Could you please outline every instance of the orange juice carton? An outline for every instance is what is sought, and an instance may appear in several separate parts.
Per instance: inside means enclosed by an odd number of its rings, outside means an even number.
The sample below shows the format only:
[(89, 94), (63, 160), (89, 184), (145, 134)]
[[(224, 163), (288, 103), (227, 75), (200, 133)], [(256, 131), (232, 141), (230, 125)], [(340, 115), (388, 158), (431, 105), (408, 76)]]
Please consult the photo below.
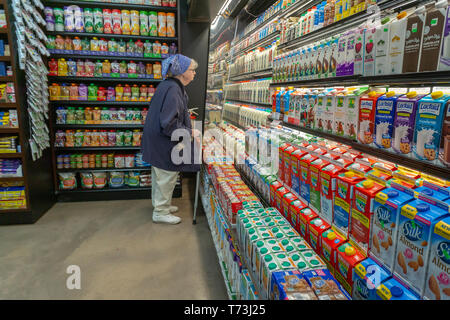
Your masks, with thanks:
[[(372, 146), (377, 147), (383, 149), (390, 150), (392, 145), (393, 130), (394, 118), (396, 110), (397, 101), (402, 95), (399, 90), (393, 91), (391, 90), (377, 100), (375, 115), (375, 123), (373, 141)], [(404, 93), (406, 93), (406, 89), (404, 89)]]
[(344, 129), (343, 136), (347, 137), (355, 141), (357, 137), (358, 124), (359, 118), (360, 100), (363, 94), (367, 93), (370, 88), (366, 86), (361, 87), (353, 88), (349, 88), (346, 94), (343, 99), (343, 106), (345, 114), (344, 120)]
[(310, 200), (310, 186), (309, 175), (310, 177), (309, 170), (310, 165), (313, 161), (317, 160), (318, 157), (314, 156), (310, 154), (306, 154), (305, 156), (301, 158), (300, 163), (301, 168), (300, 175), (300, 197), (303, 202), (307, 204), (309, 204)]
[(441, 220), (435, 225), (432, 236), (431, 243), (431, 248), (427, 271), (425, 291), (424, 294), (424, 299), (439, 300), (450, 300), (450, 217)]
[(276, 190), (276, 195), (275, 206), (279, 211), (280, 213), (283, 212), (282, 204), (282, 200), (285, 194), (289, 193), (288, 189), (284, 188), (286, 187), (282, 187)]
[(360, 143), (365, 144), (369, 144), (373, 143), (374, 128), (375, 116), (377, 101), (383, 94), (382, 92), (371, 91), (366, 95), (361, 96), (360, 100), (360, 104), (358, 122), (358, 134), (357, 138)]
[(292, 146), (290, 146), (284, 150), (284, 154), (283, 156), (284, 162), (284, 166), (283, 168), (284, 172), (284, 176), (282, 180), (290, 189), (292, 185), (291, 178), (292, 169), (291, 162), (291, 156), (294, 151), (298, 150), (298, 149)]
[(401, 154), (408, 156), (411, 156), (414, 133), (416, 112), (419, 102), (426, 94), (418, 94), (417, 91), (410, 91), (404, 96), (400, 97), (397, 101), (397, 106), (394, 117), (393, 142), (392, 147), (395, 152)]
[(339, 247), (337, 251), (337, 263), (335, 275), (336, 278), (348, 293), (351, 294), (353, 290), (353, 270), (359, 263), (365, 259), (365, 256), (360, 253), (355, 247), (348, 243), (345, 243)]
[(308, 242), (309, 242), (309, 222), (312, 220), (317, 218), (318, 216), (317, 214), (313, 212), (310, 208), (306, 208), (302, 210), (301, 209), (299, 216), (299, 225), (298, 229), (301, 236)]
[(282, 199), (282, 204), (280, 212), (289, 222), (288, 216), (289, 218), (289, 212), (291, 204), (292, 203), (298, 199), (295, 195), (289, 192), (290, 193), (285, 194)]
[(314, 270), (306, 271), (302, 273), (303, 276), (311, 287), (319, 300), (351, 300), (351, 297), (339, 283), (338, 283), (329, 270), (323, 269), (318, 270)]
[(276, 192), (279, 188), (283, 187), (283, 184), (277, 180), (270, 185), (270, 204), (272, 207), (276, 207)]
[(433, 231), (437, 222), (448, 215), (448, 206), (439, 202), (426, 198), (419, 194), (419, 199), (414, 200), (403, 206), (401, 210), (399, 224), (399, 229), (397, 241), (396, 259), (394, 269), (394, 275), (401, 282), (420, 296), (423, 295), (426, 283), (426, 272), (431, 248), (430, 244)]
[(321, 252), (318, 254), (322, 257), (326, 264), (328, 269), (330, 270), (333, 275), (335, 274), (337, 258), (336, 254), (337, 250), (342, 244), (346, 242), (345, 238), (344, 238), (337, 233), (331, 228), (329, 228), (322, 233), (321, 245)]
[(320, 209), (319, 216), (323, 219), (330, 224), (332, 223), (333, 211), (333, 197), (336, 187), (336, 180), (338, 175), (344, 171), (344, 168), (331, 163), (324, 167), (323, 167), (320, 173), (319, 186), (320, 184)]
[(310, 178), (309, 176), (310, 186), (310, 199), (309, 206), (312, 210), (318, 214), (321, 212), (321, 208), (320, 185), (320, 175), (323, 168), (329, 165), (329, 162), (324, 160), (320, 158), (315, 159), (310, 165), (309, 170)]
[(302, 150), (298, 149), (291, 153), (291, 188), (295, 193), (300, 194), (300, 170), (301, 172), (300, 163), (300, 159), (308, 153)]
[(333, 213), (333, 217), (332, 224), (336, 229), (339, 232), (348, 240), (349, 223), (352, 210), (352, 202), (354, 190), (356, 184), (363, 180), (363, 176), (359, 175), (354, 171), (350, 170), (338, 175), (336, 181), (336, 189), (334, 195)]
[(385, 189), (385, 185), (378, 183), (371, 179), (366, 179), (356, 184), (354, 192), (349, 230), (349, 239), (359, 250), (363, 254), (367, 256), (368, 255), (372, 216), (374, 211), (374, 200), (377, 193)]
[(444, 116), (446, 105), (450, 103), (450, 95), (446, 94), (442, 91), (436, 91), (429, 95), (426, 96), (420, 100), (416, 115), (413, 151), (413, 156), (418, 159), (434, 164), (439, 164), (439, 154), (441, 142), (441, 138)]
[(383, 267), (377, 264), (374, 260), (368, 258), (357, 264), (355, 268), (353, 274), (353, 289), (352, 296), (353, 300), (376, 300), (376, 291), (381, 283), (387, 280), (391, 277), (390, 273), (386, 271)]
[(297, 201), (293, 201), (290, 205), (290, 208), (287, 219), (292, 226), (293, 226), (295, 230), (299, 231), (298, 226), (299, 228), (298, 222), (299, 224), (299, 215), (301, 210), (305, 209), (308, 206), (305, 204), (300, 200), (295, 200)]
[(278, 173), (278, 177), (282, 182), (284, 179), (284, 153), (285, 149), (286, 149), (292, 145), (289, 143), (283, 143), (279, 148), (279, 160)]
[(307, 282), (303, 277), (300, 271), (296, 270), (291, 270), (289, 271), (277, 271), (272, 274), (272, 284), (270, 292), (270, 300), (318, 300), (312, 289)]
[(377, 287), (376, 292), (376, 300), (420, 300), (416, 293), (410, 290), (394, 278), (390, 278), (385, 280), (381, 285)]
[(316, 253), (319, 254), (321, 253), (322, 245), (322, 234), (331, 227), (327, 222), (326, 222), (319, 217), (315, 219), (310, 221), (309, 226), (309, 240), (310, 244)]

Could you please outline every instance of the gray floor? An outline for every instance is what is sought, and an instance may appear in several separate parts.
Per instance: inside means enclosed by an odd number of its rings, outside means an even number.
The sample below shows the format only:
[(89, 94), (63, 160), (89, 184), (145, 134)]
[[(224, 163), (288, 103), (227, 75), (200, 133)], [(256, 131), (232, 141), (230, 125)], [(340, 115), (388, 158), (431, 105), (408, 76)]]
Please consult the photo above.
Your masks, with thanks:
[[(153, 299), (157, 300), (186, 299), (200, 300), (209, 299), (227, 299), (227, 294), (208, 226), (203, 212), (199, 213), (196, 226), (192, 225), (193, 183), (185, 179), (183, 185), (183, 199), (174, 199), (173, 204), (180, 207), (179, 215), (183, 220), (181, 224), (174, 226), (153, 224), (151, 220), (151, 200), (145, 200), (69, 203), (58, 203), (34, 225), (0, 227), (0, 299)], [(70, 275), (66, 271), (69, 265), (78, 265), (81, 271), (81, 290), (68, 290), (65, 283)]]

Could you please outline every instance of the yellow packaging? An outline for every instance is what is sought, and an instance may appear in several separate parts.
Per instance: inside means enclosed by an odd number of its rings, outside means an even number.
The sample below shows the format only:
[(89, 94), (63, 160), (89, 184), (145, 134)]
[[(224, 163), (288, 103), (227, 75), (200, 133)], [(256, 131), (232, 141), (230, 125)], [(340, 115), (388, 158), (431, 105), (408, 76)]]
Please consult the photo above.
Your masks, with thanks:
[(167, 35), (167, 18), (166, 13), (162, 12), (159, 12), (158, 15), (158, 36), (162, 37), (166, 37)]
[(131, 35), (139, 35), (140, 33), (140, 24), (139, 15), (139, 11), (135, 10), (131, 10), (130, 13)]
[(122, 34), (124, 34), (129, 35), (131, 30), (130, 11), (128, 10), (123, 10), (121, 11), (122, 23)]
[(68, 72), (68, 68), (67, 63), (64, 58), (60, 58), (59, 60), (58, 58), (58, 76), (67, 76)]
[(174, 37), (176, 36), (175, 25), (175, 14), (173, 13), (167, 13), (167, 17), (166, 21), (167, 27), (167, 37)]

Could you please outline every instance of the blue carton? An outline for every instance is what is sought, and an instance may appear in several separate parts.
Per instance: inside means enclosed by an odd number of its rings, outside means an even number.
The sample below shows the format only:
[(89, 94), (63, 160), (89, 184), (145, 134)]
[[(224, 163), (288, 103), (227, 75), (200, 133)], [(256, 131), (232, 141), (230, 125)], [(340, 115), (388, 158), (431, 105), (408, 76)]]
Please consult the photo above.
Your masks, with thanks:
[(328, 269), (322, 269), (318, 270), (312, 270), (301, 273), (306, 280), (319, 300), (351, 300), (350, 296), (333, 276)]
[(281, 271), (273, 272), (272, 275), (271, 288), (269, 298), (272, 300), (317, 300), (317, 298), (307, 281), (303, 278), (302, 273), (298, 270), (291, 270), (289, 271)]
[(393, 278), (390, 278), (378, 287), (376, 293), (376, 300), (420, 300), (418, 296), (414, 292), (409, 290), (399, 282)]
[(396, 109), (397, 101), (402, 95), (396, 95), (394, 91), (389, 91), (378, 99), (377, 102), (375, 117), (375, 122), (373, 142), (373, 146), (384, 149), (390, 149), (392, 144), (393, 132), (394, 120)]
[(443, 201), (450, 199), (450, 196), (447, 194), (443, 193), (438, 190), (434, 190), (426, 186), (422, 186), (413, 190), (416, 192), (432, 198), (436, 200)]
[(357, 265), (356, 266), (353, 273), (353, 287), (352, 298), (355, 300), (376, 300), (376, 295), (377, 287), (383, 282), (391, 278), (391, 275), (381, 266), (371, 259), (367, 258)]

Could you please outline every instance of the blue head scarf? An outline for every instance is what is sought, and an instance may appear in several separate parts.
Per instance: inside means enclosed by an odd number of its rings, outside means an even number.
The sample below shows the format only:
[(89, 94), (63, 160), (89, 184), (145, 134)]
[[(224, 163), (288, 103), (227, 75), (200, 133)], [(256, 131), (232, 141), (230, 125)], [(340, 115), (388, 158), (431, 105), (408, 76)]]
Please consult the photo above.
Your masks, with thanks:
[(179, 54), (176, 54), (162, 61), (162, 74), (163, 78), (165, 78), (169, 70), (171, 71), (174, 76), (182, 74), (187, 71), (191, 63), (191, 59), (183, 55)]

